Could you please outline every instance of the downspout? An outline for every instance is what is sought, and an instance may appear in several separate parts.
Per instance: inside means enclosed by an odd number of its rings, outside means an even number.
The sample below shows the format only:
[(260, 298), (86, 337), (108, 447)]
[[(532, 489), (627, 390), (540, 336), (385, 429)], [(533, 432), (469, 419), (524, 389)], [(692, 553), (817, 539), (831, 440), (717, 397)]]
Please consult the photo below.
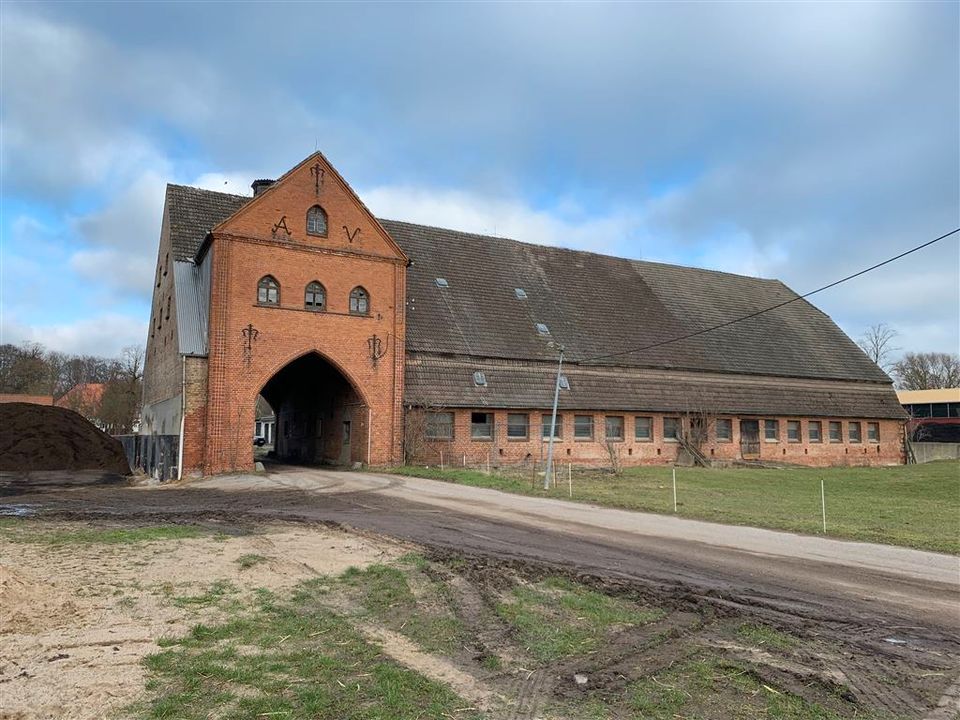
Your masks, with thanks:
[(181, 387), (181, 414), (178, 450), (177, 481), (181, 480), (183, 472), (183, 462), (184, 443), (185, 421), (186, 400), (185, 389), (186, 384), (185, 373), (185, 369), (186, 355), (181, 355), (182, 374)]

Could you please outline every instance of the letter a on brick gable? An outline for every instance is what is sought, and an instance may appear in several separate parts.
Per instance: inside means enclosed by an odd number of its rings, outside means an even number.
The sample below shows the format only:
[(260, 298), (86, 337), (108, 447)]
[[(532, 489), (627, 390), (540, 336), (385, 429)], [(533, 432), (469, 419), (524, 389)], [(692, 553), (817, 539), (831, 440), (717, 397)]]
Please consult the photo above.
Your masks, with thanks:
[[(348, 184), (320, 152), (315, 152), (289, 171), (212, 231), (215, 236), (234, 236), (271, 243), (307, 245), (320, 250), (373, 257), (407, 264), (407, 257)], [(325, 227), (308, 226), (307, 215), (318, 206), (326, 220)]]

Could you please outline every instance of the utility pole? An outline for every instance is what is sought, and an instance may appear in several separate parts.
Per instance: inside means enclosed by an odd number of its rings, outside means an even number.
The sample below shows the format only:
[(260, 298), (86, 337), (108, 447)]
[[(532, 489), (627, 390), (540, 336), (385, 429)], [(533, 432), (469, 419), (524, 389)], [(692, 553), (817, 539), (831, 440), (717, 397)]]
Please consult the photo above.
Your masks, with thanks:
[(550, 341), (547, 346), (557, 349), (559, 353), (559, 359), (556, 379), (549, 438), (548, 441), (548, 447), (547, 462), (544, 483), (544, 490), (549, 490), (550, 479), (553, 468), (553, 456), (554, 440), (560, 387), (564, 348), (565, 347), (561, 344)]

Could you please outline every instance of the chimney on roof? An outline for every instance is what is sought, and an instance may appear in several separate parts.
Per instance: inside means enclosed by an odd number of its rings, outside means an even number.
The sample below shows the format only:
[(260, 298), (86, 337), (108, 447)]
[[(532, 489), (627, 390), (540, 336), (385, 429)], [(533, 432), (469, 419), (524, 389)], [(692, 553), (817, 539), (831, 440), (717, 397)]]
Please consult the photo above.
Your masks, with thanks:
[(258, 196), (274, 184), (275, 180), (269, 179), (257, 179), (251, 185), (254, 197)]

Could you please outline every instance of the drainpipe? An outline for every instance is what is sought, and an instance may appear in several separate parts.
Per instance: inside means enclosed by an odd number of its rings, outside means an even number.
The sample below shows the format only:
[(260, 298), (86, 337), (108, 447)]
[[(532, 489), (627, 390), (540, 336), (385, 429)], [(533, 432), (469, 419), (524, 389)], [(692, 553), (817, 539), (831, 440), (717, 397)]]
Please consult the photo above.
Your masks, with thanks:
[(179, 481), (182, 477), (183, 469), (183, 457), (186, 401), (185, 388), (186, 384), (185, 375), (185, 366), (186, 356), (181, 355), (182, 374), (181, 387), (181, 414), (178, 450), (177, 480)]

